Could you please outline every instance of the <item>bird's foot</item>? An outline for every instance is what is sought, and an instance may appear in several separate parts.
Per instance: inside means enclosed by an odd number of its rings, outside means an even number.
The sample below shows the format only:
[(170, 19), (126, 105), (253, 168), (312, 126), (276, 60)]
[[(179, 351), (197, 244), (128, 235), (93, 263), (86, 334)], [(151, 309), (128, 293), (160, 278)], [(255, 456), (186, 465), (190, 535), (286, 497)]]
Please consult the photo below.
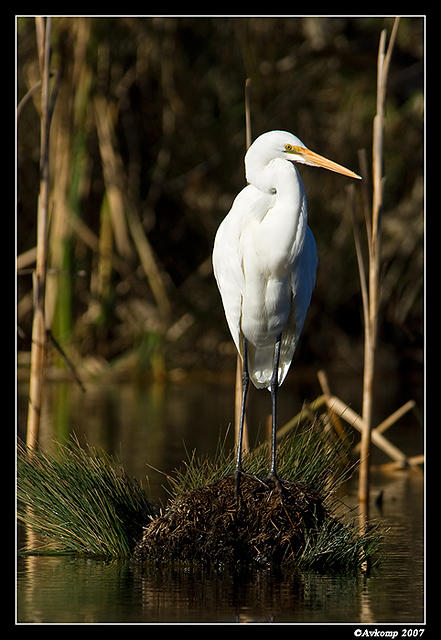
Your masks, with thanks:
[(241, 468), (235, 470), (234, 477), (234, 484), (236, 501), (238, 504), (240, 497), (240, 480), (241, 476), (245, 476), (251, 479), (260, 484), (267, 490), (271, 488), (266, 479), (262, 479), (255, 475), (245, 472)]
[(236, 468), (234, 476), (234, 486), (235, 492), (236, 504), (240, 503), (239, 502), (240, 496), (240, 476), (241, 476), (243, 472), (240, 468)]
[(282, 482), (276, 472), (273, 469), (264, 480), (264, 482), (267, 486), (276, 488), (279, 493), (281, 502), (283, 505), (283, 498), (284, 490)]

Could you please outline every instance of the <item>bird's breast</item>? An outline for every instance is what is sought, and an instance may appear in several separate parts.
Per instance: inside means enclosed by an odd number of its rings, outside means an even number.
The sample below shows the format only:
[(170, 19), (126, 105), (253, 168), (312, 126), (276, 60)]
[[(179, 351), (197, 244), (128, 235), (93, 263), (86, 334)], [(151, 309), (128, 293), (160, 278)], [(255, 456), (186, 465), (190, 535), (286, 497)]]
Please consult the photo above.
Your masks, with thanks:
[(279, 279), (275, 278), (269, 278), (254, 282), (247, 281), (242, 302), (241, 327), (244, 335), (248, 341), (258, 347), (273, 343), (279, 334), (285, 330), (290, 314), (292, 297), (288, 278)]

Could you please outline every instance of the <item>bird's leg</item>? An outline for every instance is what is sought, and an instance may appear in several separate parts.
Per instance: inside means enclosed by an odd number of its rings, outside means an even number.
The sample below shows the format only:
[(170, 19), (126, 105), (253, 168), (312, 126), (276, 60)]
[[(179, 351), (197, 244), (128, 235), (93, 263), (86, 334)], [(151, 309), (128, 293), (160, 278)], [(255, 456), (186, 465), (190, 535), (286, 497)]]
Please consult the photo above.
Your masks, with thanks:
[(246, 401), (249, 385), (248, 358), (247, 351), (247, 342), (245, 338), (243, 340), (243, 356), (242, 379), (242, 400), (240, 420), (237, 448), (236, 466), (235, 475), (235, 488), (236, 498), (238, 498), (239, 492), (240, 475), (242, 472), (242, 447), (243, 431), (245, 416)]
[(272, 401), (272, 431), (271, 454), (271, 466), (269, 478), (273, 480), (281, 491), (281, 483), (277, 473), (276, 464), (276, 441), (277, 419), (277, 401), (278, 379), (278, 372), (281, 344), (281, 333), (277, 338), (275, 347), (273, 371), (270, 388)]

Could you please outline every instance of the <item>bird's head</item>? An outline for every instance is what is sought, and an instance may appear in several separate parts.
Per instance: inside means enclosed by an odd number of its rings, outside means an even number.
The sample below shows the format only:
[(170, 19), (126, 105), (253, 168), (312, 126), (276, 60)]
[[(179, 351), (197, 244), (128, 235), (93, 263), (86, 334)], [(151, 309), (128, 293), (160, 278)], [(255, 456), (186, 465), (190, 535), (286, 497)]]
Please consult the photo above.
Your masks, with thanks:
[(361, 177), (352, 171), (312, 151), (305, 146), (301, 140), (291, 133), (283, 131), (270, 131), (259, 136), (250, 147), (245, 157), (245, 163), (248, 177), (248, 165), (250, 168), (258, 164), (264, 166), (274, 159), (279, 158), (312, 166), (320, 167), (357, 179), (361, 179)]

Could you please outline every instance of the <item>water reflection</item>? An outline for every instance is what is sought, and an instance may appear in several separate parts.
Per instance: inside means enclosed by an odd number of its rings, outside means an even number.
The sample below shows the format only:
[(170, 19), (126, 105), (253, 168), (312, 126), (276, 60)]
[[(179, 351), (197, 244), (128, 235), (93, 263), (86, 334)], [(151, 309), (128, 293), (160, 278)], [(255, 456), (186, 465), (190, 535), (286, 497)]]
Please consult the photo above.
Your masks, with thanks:
[(321, 575), (313, 573), (286, 573), (258, 570), (242, 572), (222, 570), (205, 572), (203, 569), (138, 565), (130, 561), (110, 561), (63, 556), (59, 557), (27, 557), (19, 559), (18, 622), (103, 622), (186, 623), (283, 622), (287, 623), (376, 622), (421, 622), (423, 617), (421, 597), (422, 581), (407, 570), (397, 571), (397, 558), (390, 557), (386, 565), (367, 578), (359, 574), (344, 576)]
[(111, 562), (61, 557), (31, 558), (20, 558), (19, 567), (21, 585), (18, 601), (18, 622), (201, 622), (315, 622), (320, 621), (337, 622), (360, 619), (360, 586), (361, 576), (337, 577), (302, 574), (285, 575), (262, 571), (242, 572), (206, 572), (196, 569), (141, 567), (128, 562)]
[[(153, 621), (167, 612), (169, 621), (174, 622), (186, 621), (213, 622), (313, 622), (319, 620), (338, 621), (347, 620), (349, 616), (357, 617), (358, 577), (340, 578), (297, 573), (289, 575), (263, 571), (209, 573), (205, 575), (199, 570), (180, 571), (172, 570), (158, 572), (157, 568), (142, 568), (142, 605), (144, 613)], [(348, 602), (350, 608), (354, 607), (351, 613), (347, 608)]]

